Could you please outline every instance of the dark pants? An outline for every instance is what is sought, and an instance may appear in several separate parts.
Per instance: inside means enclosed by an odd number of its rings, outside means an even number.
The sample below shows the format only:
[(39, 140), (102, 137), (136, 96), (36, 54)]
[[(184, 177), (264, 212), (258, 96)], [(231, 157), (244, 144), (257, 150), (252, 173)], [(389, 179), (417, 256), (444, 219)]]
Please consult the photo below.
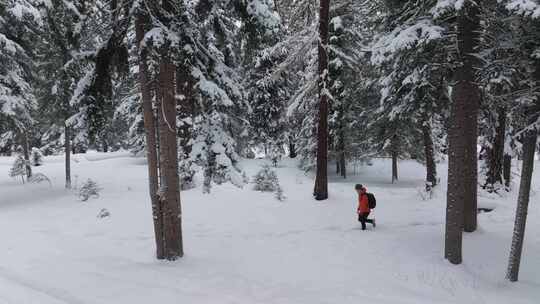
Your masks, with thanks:
[(360, 221), (362, 226), (362, 230), (365, 230), (366, 228), (366, 223), (370, 223), (373, 224), (373, 220), (372, 219), (368, 219), (368, 217), (370, 213), (368, 212), (366, 213), (359, 213), (358, 216), (358, 221)]

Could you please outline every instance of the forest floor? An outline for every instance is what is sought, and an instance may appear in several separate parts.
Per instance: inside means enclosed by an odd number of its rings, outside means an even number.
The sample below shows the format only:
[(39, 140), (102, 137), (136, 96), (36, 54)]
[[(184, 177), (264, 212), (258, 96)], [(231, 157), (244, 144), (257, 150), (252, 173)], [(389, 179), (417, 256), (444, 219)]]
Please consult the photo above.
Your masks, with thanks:
[[(463, 303), (536, 303), (540, 297), (540, 206), (537, 193), (540, 189), (540, 170), (536, 170), (519, 283), (508, 283), (504, 278), (512, 233), (517, 191), (503, 196), (480, 194), (479, 205), (495, 208), (493, 212), (479, 214), (479, 231), (464, 235), (464, 263), (456, 267), (443, 260), (446, 166), (440, 163), (442, 184), (431, 200), (422, 200), (419, 192), (423, 185), (424, 168), (414, 161), (400, 161), (400, 182), (390, 184), (391, 163), (387, 160), (375, 160), (373, 165), (356, 167), (358, 174), (344, 180), (335, 176), (331, 177), (329, 201), (317, 202), (312, 199), (313, 180), (295, 167), (294, 161), (285, 160), (277, 171), (287, 198), (284, 202), (277, 201), (273, 194), (254, 192), (250, 185), (241, 190), (231, 185), (214, 186), (211, 194), (203, 194), (200, 187), (182, 193), (185, 257), (175, 262), (161, 262), (154, 259), (154, 239), (145, 163), (143, 159), (131, 157), (126, 153), (75, 155), (72, 169), (74, 184), (79, 185), (88, 178), (96, 180), (103, 188), (100, 198), (81, 203), (75, 192), (63, 190), (63, 159), (59, 157), (46, 158), (44, 166), (33, 169), (50, 177), (52, 184), (25, 184), (7, 177), (13, 158), (0, 157), (0, 304), (166, 303), (253, 304), (259, 303), (286, 304), (330, 304), (371, 303), (376, 304)], [(353, 189), (354, 183), (364, 183), (377, 197), (376, 219), (378, 227), (362, 231), (355, 215), (357, 197)], [(245, 160), (241, 165), (251, 177), (265, 160)], [(110, 213), (110, 217), (98, 218), (98, 214), (105, 207)]]

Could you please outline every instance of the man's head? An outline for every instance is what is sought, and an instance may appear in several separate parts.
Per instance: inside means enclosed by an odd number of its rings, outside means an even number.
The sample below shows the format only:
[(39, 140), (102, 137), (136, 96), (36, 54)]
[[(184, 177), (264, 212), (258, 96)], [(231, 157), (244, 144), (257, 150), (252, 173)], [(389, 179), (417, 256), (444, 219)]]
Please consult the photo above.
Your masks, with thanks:
[(365, 189), (362, 184), (356, 184), (355, 186), (355, 190), (360, 194), (364, 191), (365, 191)]

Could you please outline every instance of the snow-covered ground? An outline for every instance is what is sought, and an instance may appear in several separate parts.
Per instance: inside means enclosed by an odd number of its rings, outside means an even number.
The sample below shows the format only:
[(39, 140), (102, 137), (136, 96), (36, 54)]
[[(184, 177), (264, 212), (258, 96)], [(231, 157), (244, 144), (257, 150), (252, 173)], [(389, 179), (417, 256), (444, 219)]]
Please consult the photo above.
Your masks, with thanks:
[[(272, 194), (254, 192), (249, 187), (238, 189), (230, 185), (215, 187), (210, 195), (204, 195), (199, 188), (182, 193), (184, 227), (185, 257), (177, 262), (161, 262), (154, 259), (153, 227), (146, 183), (147, 173), (143, 159), (130, 157), (126, 153), (92, 154), (75, 156), (73, 164), (74, 183), (79, 185), (88, 178), (96, 179), (103, 188), (101, 198), (80, 202), (75, 193), (63, 190), (63, 159), (59, 157), (47, 158), (44, 166), (33, 169), (49, 176), (53, 184), (26, 185), (7, 177), (12, 158), (0, 158), (0, 304), (169, 303), (251, 304), (256, 303), (294, 304), (403, 303), (538, 303), (540, 296), (540, 209), (535, 192), (532, 196), (519, 283), (512, 284), (504, 280), (516, 202), (515, 193), (502, 197), (480, 196), (480, 204), (496, 207), (495, 211), (479, 215), (480, 231), (464, 235), (464, 264), (453, 266), (443, 260), (445, 201), (444, 181), (433, 200), (421, 201), (418, 191), (421, 187), (425, 169), (413, 161), (400, 162), (401, 180), (395, 185), (390, 184), (390, 162), (376, 159), (373, 166), (359, 167), (357, 175), (346, 180), (331, 177), (330, 200), (316, 203), (312, 198), (313, 179), (296, 169), (293, 161), (286, 160), (277, 171), (288, 199), (284, 202), (277, 201)], [(364, 183), (377, 197), (377, 228), (361, 231), (355, 215), (356, 197), (352, 187), (356, 183)], [(244, 170), (252, 177), (264, 160), (243, 161)], [(98, 219), (97, 215), (103, 207), (110, 211), (110, 217)], [(540, 173), (536, 172), (533, 189), (536, 193), (540, 187)], [(445, 173), (444, 164), (438, 170)]]

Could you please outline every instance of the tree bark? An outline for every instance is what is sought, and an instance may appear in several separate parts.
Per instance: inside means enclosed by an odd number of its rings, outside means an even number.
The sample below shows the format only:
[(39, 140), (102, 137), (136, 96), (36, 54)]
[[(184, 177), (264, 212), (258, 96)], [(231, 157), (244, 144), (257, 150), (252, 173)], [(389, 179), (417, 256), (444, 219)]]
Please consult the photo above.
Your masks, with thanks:
[(25, 160), (25, 164), (26, 170), (27, 179), (31, 178), (32, 174), (32, 170), (30, 162), (29, 144), (28, 139), (28, 134), (25, 130), (23, 133), (23, 155)]
[(340, 110), (340, 115), (338, 116), (339, 122), (338, 121), (337, 143), (338, 161), (339, 173), (343, 178), (347, 178), (346, 159), (346, 138), (344, 122), (343, 116), (344, 110), (343, 105)]
[(346, 161), (345, 153), (343, 150), (340, 154), (340, 168), (341, 166), (340, 172), (342, 177), (346, 179), (347, 178), (347, 174)]
[(512, 156), (509, 154), (505, 154), (503, 160), (503, 172), (504, 184), (507, 190), (508, 191), (510, 187), (511, 179), (511, 172), (512, 160)]
[[(177, 116), (175, 80), (175, 74), (176, 68), (170, 56), (170, 43), (166, 42), (161, 51), (161, 61), (159, 67), (159, 90), (161, 106), (158, 110), (159, 133), (160, 139), (160, 171), (161, 183), (159, 193), (159, 198), (161, 202), (163, 218), (164, 250), (165, 258), (169, 260), (175, 260), (183, 256), (183, 248), (181, 219), (181, 208), (179, 182), (178, 167), (178, 155), (177, 132), (176, 120)], [(164, 11), (170, 14), (174, 14), (174, 9), (170, 0), (163, 0), (162, 7)]]
[(394, 151), (392, 151), (392, 183), (395, 183), (397, 180), (398, 182), (398, 157), (396, 152)]
[(469, 0), (468, 8), (458, 17), (459, 27), (458, 40), (461, 41), (460, 53), (463, 58), (463, 66), (457, 71), (458, 81), (463, 83), (463, 86), (458, 86), (465, 92), (458, 89), (456, 95), (463, 95), (464, 98), (460, 98), (459, 106), (465, 106), (464, 113), (466, 118), (464, 126), (464, 137), (467, 142), (466, 154), (462, 164), (463, 174), (466, 178), (462, 188), (464, 193), (464, 217), (463, 228), (465, 232), (474, 232), (477, 228), (477, 205), (478, 171), (477, 142), (478, 134), (478, 114), (480, 106), (480, 92), (476, 80), (474, 68), (477, 64), (477, 60), (473, 53), (475, 52), (479, 44), (480, 18), (479, 1), (475, 3)]
[(167, 53), (164, 52), (161, 59), (159, 75), (161, 107), (158, 111), (158, 115), (160, 140), (160, 168), (161, 184), (159, 192), (162, 209), (164, 242), (165, 242), (164, 250), (165, 258), (169, 260), (175, 260), (183, 255), (181, 227), (181, 217), (180, 200), (177, 153), (176, 107), (175, 92), (175, 67), (172, 63)]
[(422, 129), (424, 145), (424, 149), (426, 165), (426, 187), (432, 188), (437, 185), (437, 179), (436, 166), (434, 154), (434, 145), (433, 143), (431, 125), (426, 115), (426, 116), (422, 125)]
[(476, 230), (477, 224), (477, 120), (480, 96), (477, 84), (475, 82), (474, 68), (476, 60), (473, 54), (478, 44), (479, 16), (479, 9), (477, 5), (467, 1), (466, 6), (462, 9), (457, 18), (458, 28), (457, 36), (459, 52), (462, 63), (455, 71), (456, 83), (452, 95), (453, 102), (451, 106), (450, 126), (448, 134), (449, 147), (447, 204), (446, 215), (445, 248), (445, 258), (454, 264), (460, 264), (462, 260), (462, 230), (470, 232)]
[(491, 148), (488, 151), (488, 170), (486, 178), (486, 182), (484, 188), (491, 192), (496, 190), (496, 184), (503, 185), (503, 173), (504, 151), (505, 140), (506, 130), (506, 109), (503, 107), (499, 107), (497, 114), (497, 125), (495, 129), (495, 134)]
[(397, 136), (392, 137), (391, 148), (392, 168), (392, 183), (394, 183), (399, 180), (398, 179), (398, 165), (399, 149), (399, 145), (398, 141)]
[(294, 142), (294, 138), (291, 136), (289, 136), (289, 154), (290, 158), (296, 158), (297, 156), (296, 147)]
[(72, 186), (71, 181), (71, 160), (70, 162), (71, 156), (71, 134), (69, 126), (67, 124), (67, 117), (66, 119), (64, 128), (65, 144), (64, 142), (65, 154), (65, 188), (70, 190)]
[(328, 178), (327, 174), (328, 144), (328, 68), (328, 42), (329, 20), (329, 12), (330, 0), (320, 0), (319, 31), (318, 54), (319, 64), (318, 70), (319, 74), (319, 106), (317, 140), (317, 170), (314, 191), (315, 200), (326, 200), (328, 197)]
[[(159, 183), (158, 174), (157, 143), (156, 134), (156, 125), (154, 112), (152, 104), (152, 97), (150, 85), (150, 80), (147, 63), (147, 53), (145, 49), (139, 49), (139, 86), (141, 91), (142, 99), (143, 116), (145, 129), (146, 147), (146, 155), (148, 163), (149, 192), (152, 208), (156, 247), (156, 255), (157, 259), (164, 259), (164, 248), (163, 221), (160, 202), (157, 195)], [(145, 28), (148, 23), (148, 16), (139, 11), (135, 22), (137, 45), (140, 47), (146, 31)]]
[(514, 282), (518, 280), (518, 276), (522, 252), (527, 216), (528, 206), (530, 195), (532, 176), (534, 165), (534, 160), (537, 137), (537, 130), (527, 132), (525, 136), (523, 144), (523, 160), (520, 185), (517, 207), (514, 229), (510, 254), (506, 278), (511, 281)]

